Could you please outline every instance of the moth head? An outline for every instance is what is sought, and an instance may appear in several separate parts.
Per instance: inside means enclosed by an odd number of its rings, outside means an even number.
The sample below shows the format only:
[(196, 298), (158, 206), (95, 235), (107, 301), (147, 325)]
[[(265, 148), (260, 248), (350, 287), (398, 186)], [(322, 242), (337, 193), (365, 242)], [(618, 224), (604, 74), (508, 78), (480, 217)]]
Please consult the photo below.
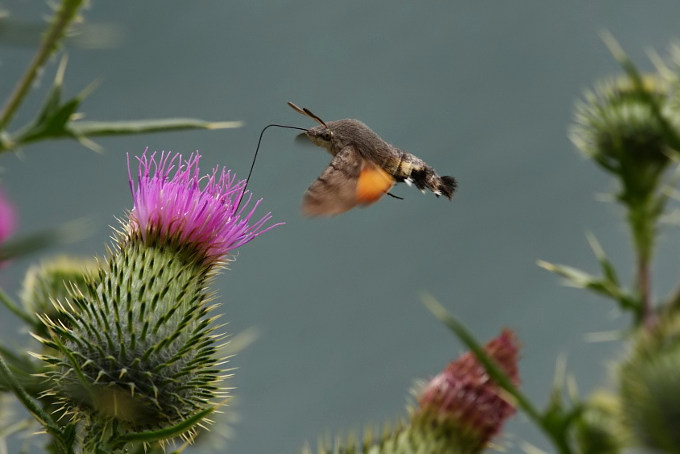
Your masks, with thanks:
[(311, 128), (306, 131), (307, 136), (315, 145), (323, 147), (330, 150), (333, 144), (335, 137), (333, 132), (328, 126), (324, 124)]
[(288, 104), (291, 108), (299, 113), (315, 120), (320, 125), (306, 130), (306, 134), (315, 145), (323, 147), (331, 151), (333, 146), (334, 134), (330, 127), (318, 116), (305, 107), (300, 107), (289, 101)]
[(347, 119), (325, 122), (318, 116), (306, 108), (300, 107), (288, 101), (289, 106), (299, 113), (315, 120), (320, 125), (306, 130), (305, 134), (315, 145), (323, 147), (334, 155), (346, 146), (354, 146), (361, 149), (383, 141), (361, 121), (353, 119)]

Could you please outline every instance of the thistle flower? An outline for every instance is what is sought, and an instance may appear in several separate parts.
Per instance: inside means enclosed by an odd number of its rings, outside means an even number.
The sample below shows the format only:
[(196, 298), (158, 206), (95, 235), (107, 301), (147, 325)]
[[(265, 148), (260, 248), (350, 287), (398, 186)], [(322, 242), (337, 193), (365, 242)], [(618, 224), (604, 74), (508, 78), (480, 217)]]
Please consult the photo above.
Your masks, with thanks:
[[(317, 451), (321, 454), (361, 453), (380, 454), (401, 454), (424, 453), (453, 454), (477, 454), (487, 446), (492, 437), (499, 432), (503, 424), (515, 411), (513, 405), (506, 400), (500, 389), (487, 374), (484, 368), (472, 353), (466, 353), (449, 365), (417, 392), (418, 406), (411, 411), (410, 419), (391, 428), (386, 426), (382, 433), (366, 428), (362, 442), (355, 435), (343, 440), (339, 439), (334, 443), (321, 442)], [(519, 347), (514, 333), (505, 329), (499, 336), (486, 344), (485, 350), (515, 385), (519, 382), (517, 364)], [(311, 454), (312, 450), (305, 446), (303, 454)]]
[[(432, 431), (434, 437), (449, 440), (450, 445), (457, 448), (449, 452), (464, 453), (479, 453), (500, 430), (503, 424), (515, 411), (513, 404), (508, 402), (498, 386), (491, 380), (483, 367), (472, 353), (468, 352), (450, 364), (427, 384), (419, 398), (419, 405), (412, 418), (412, 424), (422, 426), (424, 430)], [(498, 337), (488, 342), (485, 347), (486, 353), (493, 358), (515, 385), (519, 382), (517, 363), (519, 346), (514, 333), (505, 329)]]
[(130, 214), (130, 228), (132, 234), (139, 234), (145, 240), (158, 236), (195, 248), (209, 262), (215, 262), (278, 224), (263, 228), (271, 217), (270, 212), (251, 224), (251, 219), (260, 203), (260, 198), (247, 213), (247, 206), (251, 200), (251, 194), (241, 208), (246, 180), (236, 181), (236, 177), (228, 170), (215, 168), (210, 175), (200, 176), (198, 165), (200, 157), (198, 153), (192, 154), (184, 164), (181, 156), (162, 152), (157, 161), (155, 153), (148, 157), (145, 152), (139, 160), (138, 181), (136, 187), (130, 173), (130, 185), (135, 206)]
[(16, 224), (16, 217), (14, 208), (2, 191), (0, 191), (0, 244), (14, 231)]
[(257, 203), (248, 210), (249, 197), (242, 202), (245, 182), (236, 180), (229, 171), (217, 169), (201, 178), (198, 167), (199, 154), (193, 155), (184, 163), (179, 155), (162, 153), (159, 158), (144, 153), (140, 158), (137, 185), (130, 181), (135, 204), (123, 229), (115, 235), (116, 248), (109, 251), (96, 276), (80, 287), (71, 287), (68, 297), (57, 302), (59, 312), (55, 319), (47, 314), (40, 317), (51, 335), (47, 338), (37, 336), (46, 345), (61, 354), (41, 357), (55, 367), (48, 375), (54, 385), (50, 393), (62, 403), (62, 410), (87, 427), (83, 450), (123, 449), (131, 434), (145, 433), (145, 443), (179, 436), (192, 437), (192, 426), (200, 423), (225, 393), (217, 342), (223, 336), (215, 334), (214, 317), (208, 317), (213, 297), (209, 285), (223, 262), (223, 257), (271, 228), (263, 226), (270, 218), (269, 214), (251, 223)]

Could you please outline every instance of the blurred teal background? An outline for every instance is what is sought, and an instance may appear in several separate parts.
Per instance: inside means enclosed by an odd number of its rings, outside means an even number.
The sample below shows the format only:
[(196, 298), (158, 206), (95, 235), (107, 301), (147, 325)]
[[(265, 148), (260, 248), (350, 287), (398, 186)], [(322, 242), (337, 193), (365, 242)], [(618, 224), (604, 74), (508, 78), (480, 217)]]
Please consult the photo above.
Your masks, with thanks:
[[(323, 150), (296, 144), (293, 131), (274, 129), (266, 132), (250, 188), (283, 225), (242, 248), (236, 261), (216, 282), (227, 331), (235, 334), (256, 326), (259, 339), (232, 360), (238, 421), (229, 453), (297, 453), (307, 440), (314, 446), (319, 435), (342, 433), (402, 416), (413, 379), (431, 377), (462, 352), (461, 344), (419, 303), (420, 292), (430, 292), (485, 342), (507, 326), (517, 331), (524, 347), (520, 367), (524, 390), (542, 407), (546, 402), (558, 354), (563, 356), (583, 395), (608, 381), (608, 363), (622, 353), (619, 343), (587, 343), (586, 334), (627, 326), (611, 303), (560, 285), (559, 279), (536, 266), (537, 258), (597, 270), (584, 235), (589, 230), (596, 235), (624, 277), (632, 275), (629, 240), (619, 207), (597, 200), (597, 195), (614, 189), (612, 181), (575, 151), (567, 136), (575, 100), (598, 79), (621, 72), (598, 35), (605, 29), (613, 34), (643, 71), (653, 69), (646, 53), (653, 48), (663, 55), (677, 35), (680, 5), (677, 1), (473, 2), (432, 2), (428, 3), (263, 1), (253, 2), (152, 0), (144, 1), (93, 2), (84, 15), (87, 23), (112, 35), (105, 48), (88, 48), (86, 40), (69, 42), (65, 94), (74, 95), (96, 78), (100, 84), (81, 109), (91, 121), (186, 116), (215, 120), (244, 120), (245, 127), (235, 130), (187, 132), (99, 139), (105, 153), (96, 154), (71, 141), (36, 144), (0, 160), (2, 185), (17, 204), (24, 233), (87, 216), (93, 220), (95, 234), (76, 244), (52, 249), (48, 254), (102, 255), (113, 225), (131, 207), (124, 153), (139, 154), (144, 150), (201, 151), (204, 171), (223, 164), (246, 176), (261, 127), (272, 122), (308, 127), (313, 123), (285, 106), (289, 99), (326, 119), (360, 118), (389, 142), (421, 157), (443, 174), (455, 175), (461, 185), (452, 203), (401, 185), (392, 191), (406, 200), (386, 198), (373, 206), (328, 219), (305, 219), (298, 214), (302, 193), (331, 160)], [(655, 297), (664, 296), (677, 283), (680, 246), (677, 227), (669, 227), (660, 241), (653, 279)], [(0, 99), (4, 100), (34, 54), (34, 46), (13, 44), (0, 47)], [(520, 452), (524, 440), (551, 452), (550, 445), (521, 414), (512, 419), (499, 442), (510, 452)], [(51, 82), (57, 63), (54, 59), (12, 125), (14, 129), (30, 119)], [(20, 21), (39, 21), (49, 12), (43, 1), (13, 0), (1, 4)], [(0, 271), (0, 285), (14, 293), (33, 258), (18, 260)], [(10, 314), (1, 317), (2, 340), (23, 348), (31, 342)]]

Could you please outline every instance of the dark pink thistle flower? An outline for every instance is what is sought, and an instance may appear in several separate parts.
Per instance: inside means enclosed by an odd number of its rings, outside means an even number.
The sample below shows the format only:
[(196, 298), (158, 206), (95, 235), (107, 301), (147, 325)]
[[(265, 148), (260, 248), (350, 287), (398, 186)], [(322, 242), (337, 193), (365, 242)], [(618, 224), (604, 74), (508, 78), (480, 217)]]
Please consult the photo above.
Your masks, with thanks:
[(139, 164), (136, 186), (132, 178), (128, 155), (128, 171), (134, 205), (130, 215), (132, 232), (138, 232), (145, 238), (150, 235), (175, 239), (183, 244), (190, 244), (200, 251), (208, 262), (215, 262), (267, 231), (282, 223), (264, 227), (271, 218), (271, 212), (252, 222), (254, 214), (262, 199), (258, 200), (249, 210), (252, 194), (245, 195), (246, 180), (237, 181), (236, 176), (228, 169), (215, 167), (211, 174), (201, 175), (199, 169), (199, 152), (190, 155), (188, 160), (183, 161), (181, 155), (169, 152), (153, 153), (148, 157), (146, 151), (141, 157), (137, 157)]
[(8, 237), (12, 234), (16, 226), (16, 215), (14, 206), (9, 201), (1, 190), (0, 193), (0, 245)]
[(14, 232), (16, 225), (16, 213), (14, 207), (1, 190), (0, 193), (0, 269), (4, 267), (10, 260), (3, 260), (2, 257), (6, 255), (2, 253), (2, 246), (6, 239)]
[[(414, 415), (415, 420), (434, 422), (443, 432), (445, 436), (450, 436), (468, 448), (465, 452), (475, 452), (484, 448), (493, 436), (499, 432), (505, 420), (515, 413), (514, 405), (507, 401), (501, 390), (488, 375), (473, 353), (468, 352), (449, 364), (443, 371), (432, 379), (425, 387), (419, 398), (419, 406)], [(513, 331), (504, 330), (501, 335), (487, 343), (485, 347), (486, 353), (491, 356), (516, 386), (519, 382), (517, 365), (519, 346)]]

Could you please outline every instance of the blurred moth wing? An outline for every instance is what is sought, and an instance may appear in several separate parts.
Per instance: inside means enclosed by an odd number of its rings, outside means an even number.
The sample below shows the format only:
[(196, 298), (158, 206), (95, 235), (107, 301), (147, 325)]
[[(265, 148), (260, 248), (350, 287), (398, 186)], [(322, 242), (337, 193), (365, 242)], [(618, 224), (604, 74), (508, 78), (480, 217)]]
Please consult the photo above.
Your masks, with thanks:
[(362, 158), (353, 146), (348, 146), (339, 152), (333, 159), (329, 165), (304, 193), (302, 204), (302, 210), (305, 215), (312, 216), (340, 214), (358, 205), (368, 205), (375, 202), (391, 189), (395, 182), (395, 178), (379, 167)]

